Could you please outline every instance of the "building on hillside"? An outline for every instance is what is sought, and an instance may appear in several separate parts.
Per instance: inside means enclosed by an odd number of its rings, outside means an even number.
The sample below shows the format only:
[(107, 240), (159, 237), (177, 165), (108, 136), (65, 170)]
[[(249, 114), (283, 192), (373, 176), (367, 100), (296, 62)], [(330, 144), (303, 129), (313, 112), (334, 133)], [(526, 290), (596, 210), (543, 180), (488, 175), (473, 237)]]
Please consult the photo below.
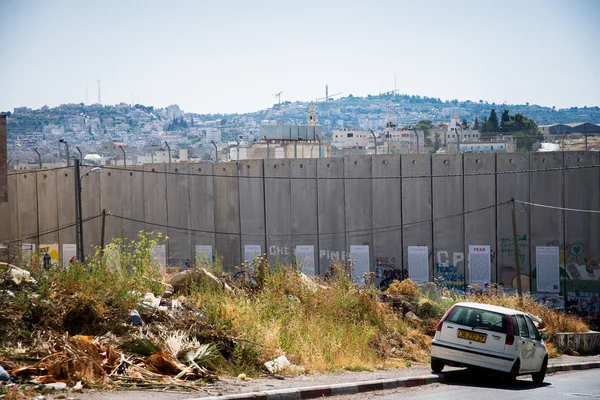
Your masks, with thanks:
[(327, 158), (331, 156), (331, 147), (329, 143), (324, 141), (319, 142), (315, 140), (305, 141), (304, 140), (296, 141), (269, 139), (262, 139), (254, 143), (242, 142), (238, 143), (234, 142), (230, 143), (228, 150), (228, 161), (233, 161), (255, 159), (272, 159), (317, 158)]
[(109, 156), (115, 157), (122, 156), (123, 152), (120, 147), (127, 151), (128, 145), (123, 142), (105, 141), (101, 143), (101, 152), (103, 156)]
[(463, 153), (500, 152), (512, 153), (516, 150), (514, 141), (512, 137), (508, 136), (508, 137), (497, 138), (489, 141), (469, 140), (463, 140), (461, 143), (455, 142), (448, 144), (448, 151), (451, 153), (455, 153), (459, 152)]
[(590, 136), (600, 135), (600, 125), (586, 122), (582, 122), (578, 123), (571, 123), (561, 124), (561, 123), (546, 125), (539, 125), (538, 128), (544, 136), (544, 139), (548, 141), (552, 140), (558, 137), (563, 137), (568, 136), (579, 137), (587, 135)]
[(373, 140), (371, 132), (366, 130), (359, 130), (347, 128), (332, 131), (332, 139), (331, 146), (338, 148), (353, 148), (357, 147), (364, 148), (368, 146)]

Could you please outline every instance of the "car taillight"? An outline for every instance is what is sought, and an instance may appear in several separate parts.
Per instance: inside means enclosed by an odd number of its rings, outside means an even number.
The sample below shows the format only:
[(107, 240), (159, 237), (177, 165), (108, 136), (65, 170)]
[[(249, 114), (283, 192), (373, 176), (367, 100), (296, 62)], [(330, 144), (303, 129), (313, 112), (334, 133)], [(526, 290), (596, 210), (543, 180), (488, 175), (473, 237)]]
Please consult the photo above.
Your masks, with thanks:
[(508, 345), (513, 345), (515, 337), (514, 336), (514, 331), (513, 322), (511, 316), (512, 315), (506, 314), (506, 321), (507, 319), (506, 328), (506, 335), (505, 344)]
[(443, 316), (439, 322), (437, 326), (436, 331), (441, 332), (442, 330), (443, 323), (455, 306), (454, 304)]

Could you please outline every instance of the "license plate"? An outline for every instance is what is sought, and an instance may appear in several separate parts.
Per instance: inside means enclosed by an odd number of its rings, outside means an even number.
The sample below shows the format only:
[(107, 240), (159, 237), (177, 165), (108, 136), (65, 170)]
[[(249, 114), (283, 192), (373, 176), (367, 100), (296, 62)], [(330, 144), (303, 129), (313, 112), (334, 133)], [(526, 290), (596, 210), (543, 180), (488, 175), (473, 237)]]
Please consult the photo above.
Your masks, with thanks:
[(458, 331), (458, 337), (463, 339), (485, 343), (487, 338), (487, 335), (460, 329)]

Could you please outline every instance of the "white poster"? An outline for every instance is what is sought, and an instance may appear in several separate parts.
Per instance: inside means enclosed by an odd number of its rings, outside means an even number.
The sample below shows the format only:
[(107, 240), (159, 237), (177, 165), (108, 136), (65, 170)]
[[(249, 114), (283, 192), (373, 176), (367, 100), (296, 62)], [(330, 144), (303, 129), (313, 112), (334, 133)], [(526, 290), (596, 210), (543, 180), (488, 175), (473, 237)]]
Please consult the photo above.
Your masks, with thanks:
[(116, 268), (120, 267), (120, 249), (115, 243), (111, 243), (105, 246), (104, 254), (106, 265), (112, 268)]
[[(40, 244), (40, 260), (42, 263), (46, 262), (50, 264), (47, 267), (59, 266), (59, 244)], [(45, 267), (47, 265), (41, 264)]]
[(470, 284), (479, 284), (481, 288), (486, 284), (491, 284), (491, 257), (490, 246), (478, 245), (469, 245), (469, 280)]
[(153, 249), (153, 253), (152, 255), (154, 262), (155, 262), (161, 266), (165, 266), (166, 264), (166, 246), (164, 245), (155, 245)]
[[(35, 253), (36, 249), (36, 245), (32, 243), (23, 243), (22, 246), (22, 252), (21, 254), (22, 262), (26, 264), (27, 265), (31, 264), (32, 260), (32, 255)], [(24, 268), (27, 269), (27, 267)]]
[(69, 268), (71, 264), (75, 262), (77, 260), (76, 245), (74, 244), (63, 244), (62, 259), (62, 267), (65, 268)]
[(212, 246), (210, 245), (197, 245), (195, 246), (196, 254), (196, 260), (198, 265), (202, 264), (205, 265), (212, 265)]
[(428, 261), (429, 257), (428, 246), (408, 246), (408, 274), (410, 279), (419, 284), (421, 284), (429, 282), (429, 263)]
[(296, 262), (299, 267), (301, 272), (309, 276), (313, 276), (316, 274), (314, 258), (315, 258), (314, 246), (310, 245), (298, 245), (295, 250)]
[(369, 255), (369, 245), (350, 245), (350, 259), (354, 264), (352, 274), (353, 281), (355, 284), (364, 285), (365, 281), (364, 276), (369, 274), (370, 270)]
[(261, 245), (245, 245), (244, 248), (244, 260), (251, 263), (259, 256), (262, 254), (262, 250)]
[(553, 246), (549, 247), (541, 246), (536, 246), (536, 272), (537, 292), (556, 293), (560, 293), (560, 280), (559, 257), (559, 247)]

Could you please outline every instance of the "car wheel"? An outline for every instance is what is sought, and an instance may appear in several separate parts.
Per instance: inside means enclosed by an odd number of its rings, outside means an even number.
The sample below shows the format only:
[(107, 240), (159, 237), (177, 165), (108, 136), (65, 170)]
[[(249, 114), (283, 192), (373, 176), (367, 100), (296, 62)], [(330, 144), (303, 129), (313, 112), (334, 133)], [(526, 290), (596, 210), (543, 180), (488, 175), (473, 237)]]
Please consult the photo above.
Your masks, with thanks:
[(431, 360), (431, 370), (435, 373), (439, 373), (443, 370), (444, 366), (444, 363), (437, 359), (433, 358)]
[(546, 355), (542, 364), (539, 372), (535, 373), (532, 374), (532, 379), (534, 383), (539, 384), (543, 383), (547, 369), (548, 359)]
[(513, 365), (513, 366), (511, 370), (506, 376), (506, 380), (508, 384), (514, 384), (516, 380), (519, 373), (520, 367), (520, 361), (517, 359)]

